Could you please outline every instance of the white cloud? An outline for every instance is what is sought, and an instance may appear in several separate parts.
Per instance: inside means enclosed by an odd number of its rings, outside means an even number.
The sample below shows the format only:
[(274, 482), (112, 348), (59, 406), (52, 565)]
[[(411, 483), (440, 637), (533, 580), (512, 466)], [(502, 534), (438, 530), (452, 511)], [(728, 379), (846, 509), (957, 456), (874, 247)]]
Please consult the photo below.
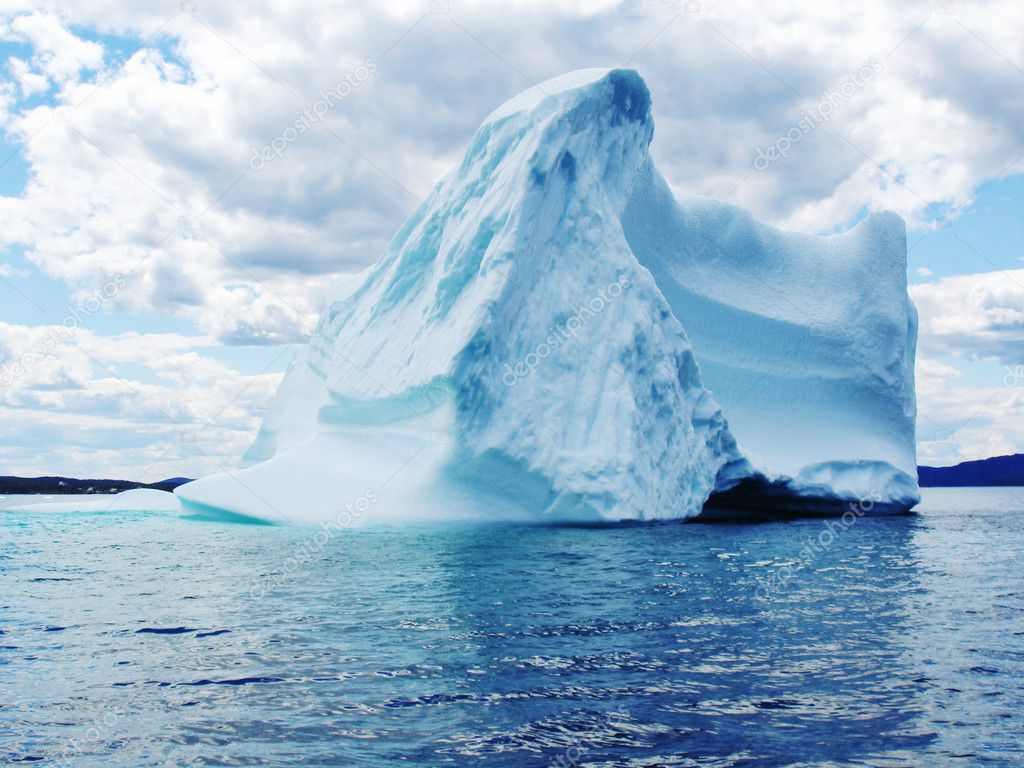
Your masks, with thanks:
[[(60, 448), (60, 462), (103, 462), (140, 470), (170, 443), (180, 452), (181, 472), (209, 472), (198, 450), (203, 446), (223, 457), (240, 454), (277, 376), (244, 377), (205, 352), (210, 343), (288, 344), (308, 334), (336, 276), (375, 261), (400, 223), (461, 154), (478, 122), (502, 101), (534, 82), (580, 67), (629, 64), (646, 77), (655, 101), (655, 158), (676, 191), (727, 197), (770, 221), (798, 229), (826, 231), (865, 210), (894, 209), (920, 228), (937, 205), (952, 209), (969, 202), (980, 182), (1024, 166), (1023, 87), (1024, 5), (1010, 0), (958, 6), (955, 14), (873, 0), (857, 5), (772, 2), (704, 3), (696, 14), (672, 2), (486, 4), (460, 0), (446, 13), (432, 13), (429, 0), (384, 4), (257, 3), (240, 6), (199, 2), (193, 15), (168, 7), (108, 0), (38, 4), (8, 0), (1, 9), (0, 36), (32, 47), (5, 63), (9, 82), (0, 85), (0, 127), (22, 144), (30, 175), (23, 195), (0, 199), (0, 245), (23, 245), (26, 258), (81, 298), (121, 274), (125, 285), (105, 302), (106, 311), (169, 315), (192, 322), (202, 336), (97, 336), (84, 332), (42, 357), (24, 379), (3, 391), (2, 415), (15, 437), (0, 455), (9, 465), (35, 439)], [(982, 418), (954, 430), (958, 440), (924, 438), (925, 457), (1020, 446), (1018, 387), (965, 387), (946, 354), (1020, 363), (1023, 269), (1000, 275), (942, 279), (912, 288), (921, 312), (922, 414), (950, 430), (964, 402), (981, 410)], [(876, 75), (764, 173), (752, 167), (758, 149), (779, 140), (819, 99), (872, 59), (881, 65)], [(370, 58), (379, 68), (257, 170), (250, 163), (253, 152), (283, 136), (301, 113)], [(5, 325), (0, 350), (17, 357), (47, 330)], [(125, 35), (147, 43), (121, 62), (101, 35)], [(191, 448), (179, 435), (212, 421)], [(237, 402), (231, 393), (248, 383), (260, 395)], [(72, 29), (98, 33), (101, 43), (84, 39)], [(38, 101), (50, 92), (60, 108)]]
[(960, 462), (1019, 452), (1024, 442), (1024, 369), (1008, 368), (992, 368), (992, 386), (971, 386), (960, 383), (962, 375), (955, 367), (931, 363), (925, 358), (919, 362), (917, 380), (919, 413), (917, 431), (919, 464), (944, 466)]
[[(1020, 451), (1024, 441), (1024, 269), (940, 278), (930, 283), (909, 287), (921, 319), (916, 379), (918, 403), (918, 438), (919, 464), (943, 465)], [(969, 364), (969, 377), (959, 366)]]
[(13, 78), (18, 84), (22, 96), (30, 96), (36, 93), (44, 91), (49, 87), (49, 82), (46, 76), (40, 73), (33, 72), (28, 62), (12, 56), (7, 62), (7, 66)]
[(29, 43), (33, 49), (33, 55), (29, 61), (13, 58), (8, 62), (25, 96), (48, 89), (52, 85), (62, 85), (77, 78), (83, 69), (97, 70), (103, 64), (103, 48), (99, 44), (78, 38), (68, 30), (60, 16), (50, 11), (15, 15), (0, 28), (0, 39)]
[(81, 328), (68, 329), (61, 325), (28, 327), (0, 322), (0, 416), (5, 426), (5, 440), (0, 455), (7, 473), (34, 474), (59, 472), (93, 477), (101, 467), (105, 474), (149, 480), (180, 474), (201, 475), (234, 465), (251, 440), (259, 420), (282, 376), (278, 373), (241, 374), (225, 363), (195, 349), (213, 349), (213, 339), (187, 335), (124, 333), (105, 337)]
[(927, 355), (955, 355), (973, 359), (997, 360), (1008, 365), (1024, 364), (1024, 269), (978, 274), (946, 277), (930, 283), (910, 286), (910, 294), (920, 313), (920, 347)]
[[(920, 464), (944, 466), (958, 462), (1020, 452), (1024, 439), (1024, 268), (1005, 271), (960, 275), (909, 288), (922, 319), (916, 382), (918, 393), (918, 447)], [(960, 366), (969, 366), (973, 373), (968, 377)]]
[(4, 263), (0, 262), (0, 278), (22, 277), (26, 277), (30, 274), (25, 270), (16, 267), (8, 263)]
[[(948, 15), (876, 1), (860, 5), (855, 19), (844, 8), (793, 3), (702, 5), (700, 13), (684, 13), (682, 4), (512, 4), (501, 7), (459, 1), (446, 13), (432, 13), (428, 2), (324, 8), (311, 1), (238, 7), (199, 4), (195, 14), (154, 11), (119, 2), (56, 5), (57, 11), (15, 15), (5, 31), (35, 45), (30, 71), (61, 84), (62, 112), (42, 106), (13, 113), (7, 126), (24, 132), (32, 176), (24, 198), (0, 200), (0, 232), (5, 240), (29, 245), (28, 257), (48, 273), (76, 285), (128, 270), (129, 285), (114, 306), (181, 316), (230, 343), (279, 343), (301, 338), (312, 326), (332, 276), (373, 262), (404, 217), (462, 151), (478, 122), (500, 102), (533, 82), (582, 66), (630, 63), (646, 77), (654, 93), (657, 134), (654, 152), (676, 190), (731, 197), (766, 219), (802, 229), (827, 229), (847, 221), (863, 208), (891, 208), (915, 220), (936, 200), (954, 206), (969, 200), (974, 188), (1024, 152), (1024, 130), (1013, 117), (1021, 103), (1020, 75), (1006, 60), (1024, 61), (1023, 7), (1008, 0)], [(806, 109), (873, 58), (881, 71), (766, 173), (753, 171), (755, 152), (787, 131)], [(335, 87), (370, 57), (379, 69), (258, 171), (249, 166), (253, 151), (276, 139), (325, 91)], [(68, 32), (70, 24), (148, 38), (147, 47), (95, 78), (80, 75), (100, 65), (99, 47)]]

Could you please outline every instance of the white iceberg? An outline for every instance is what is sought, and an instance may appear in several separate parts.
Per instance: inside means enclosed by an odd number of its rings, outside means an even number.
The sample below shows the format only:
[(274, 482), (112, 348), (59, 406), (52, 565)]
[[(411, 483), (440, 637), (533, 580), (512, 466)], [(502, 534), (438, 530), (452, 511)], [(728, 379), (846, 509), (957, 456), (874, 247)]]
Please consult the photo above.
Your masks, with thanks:
[(112, 494), (99, 494), (87, 496), (77, 495), (69, 499), (28, 503), (11, 506), (7, 511), (22, 512), (46, 512), (51, 513), (82, 512), (133, 511), (179, 511), (181, 506), (177, 496), (173, 493), (154, 489), (139, 488)]
[(649, 92), (636, 71), (584, 70), (543, 83), (497, 109), (478, 130), (464, 158), (401, 228), (378, 264), (342, 282), (307, 348), (294, 361), (247, 457), (252, 466), (192, 482), (176, 490), (187, 510), (272, 521), (319, 522), (328, 526), (430, 519), (639, 520), (693, 517), (711, 497), (763, 488), (775, 497), (843, 501), (869, 498), (905, 507), (915, 502), (912, 378), (914, 315), (906, 295), (902, 223), (893, 216), (873, 217), (849, 234), (833, 238), (787, 235), (755, 222), (741, 210), (704, 200), (675, 201), (651, 162), (648, 147), (653, 134)]

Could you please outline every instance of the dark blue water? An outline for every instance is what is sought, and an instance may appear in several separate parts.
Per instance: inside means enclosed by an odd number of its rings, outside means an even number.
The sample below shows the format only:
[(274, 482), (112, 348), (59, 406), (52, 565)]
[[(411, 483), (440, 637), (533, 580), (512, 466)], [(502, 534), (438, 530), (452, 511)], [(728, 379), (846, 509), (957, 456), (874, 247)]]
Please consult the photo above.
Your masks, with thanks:
[(827, 537), (823, 520), (753, 525), (668, 525), (621, 528), (492, 527), (344, 532), (327, 541), (310, 529), (218, 525), (140, 513), (0, 515), (0, 762), (79, 766), (620, 765), (736, 766), (827, 765), (916, 766), (1024, 765), (1024, 489), (930, 491), (919, 517), (861, 519)]

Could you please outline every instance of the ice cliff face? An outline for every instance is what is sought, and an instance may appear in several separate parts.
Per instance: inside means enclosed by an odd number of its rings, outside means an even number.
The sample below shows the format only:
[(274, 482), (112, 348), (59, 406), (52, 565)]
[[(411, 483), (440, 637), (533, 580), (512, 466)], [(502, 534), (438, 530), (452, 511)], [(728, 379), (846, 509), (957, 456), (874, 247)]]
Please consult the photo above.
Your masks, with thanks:
[(780, 484), (792, 493), (853, 500), (871, 493), (908, 504), (917, 499), (913, 473), (913, 311), (906, 297), (902, 223), (893, 216), (873, 217), (848, 235), (828, 239), (787, 235), (759, 224), (737, 209), (697, 199), (677, 203), (651, 163), (648, 148), (653, 132), (648, 89), (631, 70), (585, 70), (548, 81), (500, 107), (479, 128), (464, 158), (406, 222), (376, 265), (342, 283), (306, 351), (295, 360), (248, 456), (253, 467), (184, 485), (177, 493), (191, 510), (262, 518), (354, 522), (445, 517), (598, 520), (674, 518), (698, 514), (711, 494), (752, 478)]
[(637, 176), (623, 220), (628, 243), (640, 263), (649, 269), (692, 342), (705, 383), (723, 409), (744, 456), (767, 480), (780, 483), (799, 496), (857, 500), (861, 503), (908, 507), (917, 502), (914, 371), (917, 314), (907, 295), (905, 226), (895, 213), (873, 214), (847, 233), (829, 237), (785, 233), (757, 221), (741, 208), (694, 196), (677, 201), (654, 166), (648, 161)]

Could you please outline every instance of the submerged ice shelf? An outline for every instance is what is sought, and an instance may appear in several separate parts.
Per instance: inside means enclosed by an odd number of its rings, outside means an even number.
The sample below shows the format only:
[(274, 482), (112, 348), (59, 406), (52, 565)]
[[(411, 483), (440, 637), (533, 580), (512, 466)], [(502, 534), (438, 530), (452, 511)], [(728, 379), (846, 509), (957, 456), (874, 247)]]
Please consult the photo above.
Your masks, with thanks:
[(295, 358), (246, 459), (252, 466), (187, 484), (176, 491), (186, 508), (268, 520), (355, 524), (435, 519), (640, 520), (690, 517), (739, 502), (795, 511), (835, 511), (866, 500), (884, 510), (905, 509), (916, 503), (913, 364), (917, 318), (906, 292), (906, 249), (902, 220), (891, 214), (874, 215), (846, 234), (828, 237), (787, 234), (756, 221), (742, 209), (699, 198), (675, 199), (648, 154), (653, 131), (650, 92), (636, 71), (616, 69), (577, 71), (534, 87), (494, 111), (477, 131), (464, 158), (400, 229), (377, 264), (341, 282), (307, 349)]

